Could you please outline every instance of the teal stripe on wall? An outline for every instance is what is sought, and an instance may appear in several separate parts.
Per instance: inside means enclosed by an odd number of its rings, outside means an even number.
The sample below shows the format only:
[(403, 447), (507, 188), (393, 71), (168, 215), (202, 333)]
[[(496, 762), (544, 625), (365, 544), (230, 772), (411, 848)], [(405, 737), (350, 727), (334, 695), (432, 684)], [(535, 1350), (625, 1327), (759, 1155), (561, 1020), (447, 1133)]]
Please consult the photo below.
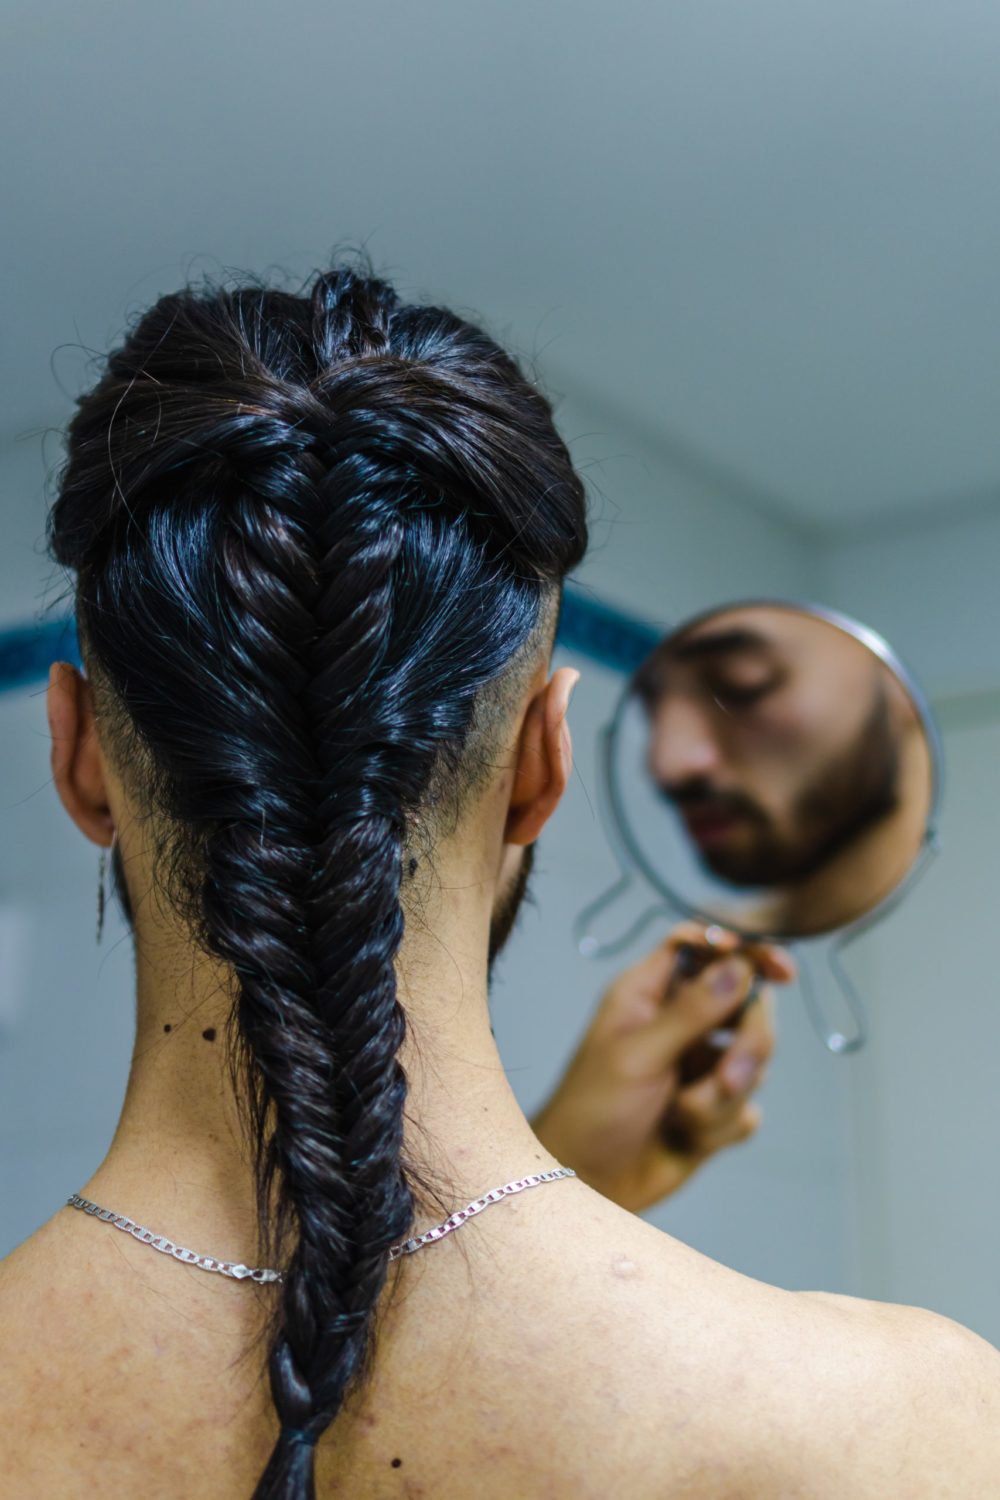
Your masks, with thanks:
[[(622, 611), (574, 588), (565, 588), (557, 643), (614, 670), (629, 674), (656, 644), (660, 633), (646, 621)], [(0, 630), (0, 692), (24, 688), (44, 681), (53, 660), (70, 660), (80, 665), (72, 616), (44, 623)]]
[(0, 693), (31, 686), (45, 680), (51, 663), (56, 660), (69, 660), (79, 665), (75, 626), (72, 616), (40, 624), (0, 630)]

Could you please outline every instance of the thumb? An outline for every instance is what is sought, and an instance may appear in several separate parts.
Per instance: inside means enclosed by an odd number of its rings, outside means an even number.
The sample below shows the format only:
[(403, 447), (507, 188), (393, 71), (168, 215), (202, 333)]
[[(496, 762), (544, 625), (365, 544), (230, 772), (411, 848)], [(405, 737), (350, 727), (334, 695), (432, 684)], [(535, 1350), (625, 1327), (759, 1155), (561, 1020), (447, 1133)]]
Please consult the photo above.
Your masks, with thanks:
[(642, 1046), (646, 1063), (659, 1069), (668, 1069), (691, 1044), (729, 1016), (748, 995), (756, 968), (744, 954), (735, 954), (713, 962), (696, 976), (676, 983), (672, 994), (664, 1000), (658, 1013), (650, 1023), (635, 1034), (635, 1043)]

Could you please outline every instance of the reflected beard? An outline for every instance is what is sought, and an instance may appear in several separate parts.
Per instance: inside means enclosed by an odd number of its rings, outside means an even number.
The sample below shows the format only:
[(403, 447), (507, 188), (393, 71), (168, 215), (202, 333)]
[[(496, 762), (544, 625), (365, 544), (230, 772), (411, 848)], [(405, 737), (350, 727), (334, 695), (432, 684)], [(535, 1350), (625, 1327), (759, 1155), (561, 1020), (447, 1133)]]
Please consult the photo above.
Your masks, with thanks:
[(860, 835), (898, 807), (899, 749), (891, 720), (888, 696), (879, 684), (872, 710), (853, 742), (806, 787), (797, 800), (793, 816), (794, 827), (803, 831), (797, 838), (778, 838), (762, 809), (741, 799), (760, 831), (748, 849), (738, 851), (698, 850), (702, 861), (718, 877), (738, 887), (776, 887), (804, 880), (817, 872)]
[(487, 983), (492, 977), (494, 962), (505, 946), (514, 928), (524, 901), (533, 899), (528, 890), (538, 840), (526, 846), (516, 874), (506, 889), (498, 893), (490, 924), (487, 971)]

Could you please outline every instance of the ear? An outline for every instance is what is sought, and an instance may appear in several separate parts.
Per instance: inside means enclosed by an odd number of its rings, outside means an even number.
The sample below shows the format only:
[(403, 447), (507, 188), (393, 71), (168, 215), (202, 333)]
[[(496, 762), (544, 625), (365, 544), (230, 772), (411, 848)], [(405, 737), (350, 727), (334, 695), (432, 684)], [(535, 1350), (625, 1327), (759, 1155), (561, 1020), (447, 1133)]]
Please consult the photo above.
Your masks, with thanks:
[(567, 785), (572, 767), (572, 742), (566, 715), (571, 693), (581, 674), (574, 668), (560, 668), (531, 702), (523, 721), (517, 749), (517, 759), (504, 837), (505, 844), (528, 845), (535, 841), (558, 803)]
[(47, 697), (47, 714), (52, 743), (50, 761), (54, 782), (61, 801), (72, 819), (87, 837), (101, 846), (111, 846), (115, 826), (108, 799), (104, 765), (96, 731), (91, 685), (69, 662), (55, 662), (50, 669)]

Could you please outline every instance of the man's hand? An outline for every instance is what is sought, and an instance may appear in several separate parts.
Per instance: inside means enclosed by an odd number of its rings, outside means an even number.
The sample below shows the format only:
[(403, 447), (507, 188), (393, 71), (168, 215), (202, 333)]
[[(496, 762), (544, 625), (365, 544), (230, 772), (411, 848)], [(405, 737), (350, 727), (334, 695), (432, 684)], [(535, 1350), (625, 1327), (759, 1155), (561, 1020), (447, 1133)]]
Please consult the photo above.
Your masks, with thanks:
[[(632, 1211), (644, 1210), (678, 1189), (707, 1158), (722, 1147), (744, 1140), (757, 1129), (762, 1111), (748, 1097), (764, 1078), (774, 1044), (772, 996), (766, 990), (750, 1005), (734, 1030), (734, 1039), (708, 1074), (682, 1086), (678, 1061), (688, 1049), (724, 1023), (746, 997), (754, 975), (784, 983), (795, 977), (795, 966), (785, 951), (771, 945), (742, 943), (737, 935), (713, 929), (715, 958), (694, 978), (683, 978), (676, 972), (678, 948), (684, 943), (706, 948), (706, 928), (696, 923), (684, 923), (651, 953), (624, 971), (608, 989), (561, 1083), (532, 1125), (544, 1147), (600, 1193)], [(683, 1150), (668, 1145), (663, 1133), (668, 1117), (671, 1125), (681, 1127), (687, 1143)]]

